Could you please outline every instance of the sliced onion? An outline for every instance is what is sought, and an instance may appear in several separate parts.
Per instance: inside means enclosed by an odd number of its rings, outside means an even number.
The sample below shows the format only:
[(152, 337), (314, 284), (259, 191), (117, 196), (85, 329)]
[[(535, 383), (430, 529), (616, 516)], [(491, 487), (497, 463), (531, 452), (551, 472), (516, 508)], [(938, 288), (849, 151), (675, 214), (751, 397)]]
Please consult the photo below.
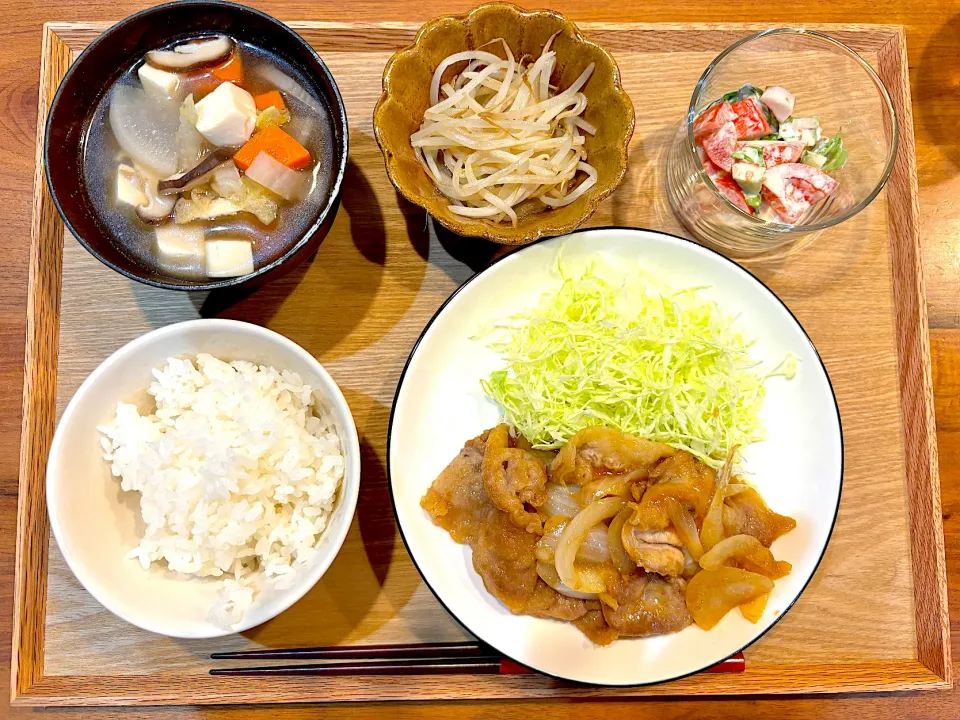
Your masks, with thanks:
[(744, 569), (775, 579), (788, 575), (792, 569), (791, 563), (783, 561), (777, 561), (770, 550), (761, 544), (759, 540), (749, 535), (742, 534), (726, 538), (718, 543), (707, 553), (700, 558), (700, 563), (703, 569), (715, 570), (732, 561)]
[[(576, 555), (577, 560), (590, 563), (603, 563), (611, 560), (608, 542), (607, 529), (601, 526), (596, 526), (589, 530)], [(536, 554), (539, 560), (549, 562), (554, 562), (556, 552), (560, 539), (569, 519), (555, 514), (544, 526), (544, 533), (536, 545)]]
[(675, 531), (686, 549), (694, 560), (699, 560), (704, 551), (693, 517), (689, 511), (672, 497), (665, 498), (667, 512)]
[(724, 538), (723, 517), (723, 508), (726, 491), (731, 475), (735, 456), (738, 448), (732, 447), (723, 466), (717, 475), (714, 493), (700, 531), (700, 539), (704, 550), (709, 551)]
[(627, 497), (633, 477), (629, 475), (616, 475), (606, 477), (583, 486), (580, 492), (580, 499), (583, 504), (588, 504), (592, 502), (608, 496), (614, 496)]
[(708, 552), (700, 558), (701, 565), (704, 569), (713, 570), (720, 568), (732, 559), (737, 559), (758, 551), (770, 552), (755, 538), (749, 535), (742, 534), (726, 538), (718, 543)]
[(615, 610), (619, 610), (619, 602), (608, 592), (604, 592), (602, 593), (598, 593), (597, 598), (603, 603)]
[(740, 605), (739, 608), (743, 617), (752, 623), (756, 624), (762, 617), (767, 605), (769, 599), (770, 593), (765, 593), (746, 603)]
[(563, 530), (570, 518), (559, 515), (552, 515), (543, 523), (543, 532), (536, 544), (535, 549), (535, 554), (538, 560), (545, 562), (554, 563), (555, 549)]
[(612, 566), (608, 564), (584, 563), (576, 562), (574, 568), (576, 579), (575, 587), (581, 592), (600, 593), (606, 592), (616, 572)]
[(701, 570), (701, 566), (693, 558), (685, 548), (681, 548), (684, 555), (685, 564), (683, 569), (682, 576), (684, 579), (689, 580), (697, 574)]
[(549, 517), (556, 515), (564, 516), (569, 518), (574, 516), (580, 511), (581, 506), (577, 499), (562, 486), (554, 483), (548, 483), (545, 488), (547, 496), (547, 503), (539, 508)]
[(622, 537), (623, 528), (633, 511), (628, 507), (624, 507), (611, 522), (608, 529), (608, 549), (614, 565), (620, 573), (626, 575), (635, 572), (637, 567), (624, 548)]
[(289, 201), (296, 199), (300, 194), (304, 185), (305, 176), (289, 168), (265, 152), (260, 152), (249, 166), (245, 173), (246, 177), (261, 185), (277, 195)]
[(539, 576), (546, 584), (559, 593), (571, 598), (588, 600), (597, 598), (596, 593), (587, 593), (574, 590), (562, 583), (554, 565), (546, 562), (538, 562), (536, 567)]
[(563, 582), (574, 589), (579, 589), (578, 580), (574, 565), (577, 554), (590, 530), (602, 522), (618, 514), (625, 505), (626, 500), (622, 498), (607, 498), (589, 505), (579, 512), (566, 526), (560, 538), (555, 557), (555, 564), (560, 577)]
[(774, 586), (773, 581), (761, 575), (736, 568), (722, 567), (715, 570), (702, 570), (689, 581), (686, 594), (686, 605), (695, 622), (703, 629), (708, 630), (714, 626), (731, 610), (736, 607), (752, 601), (758, 596), (771, 592)]

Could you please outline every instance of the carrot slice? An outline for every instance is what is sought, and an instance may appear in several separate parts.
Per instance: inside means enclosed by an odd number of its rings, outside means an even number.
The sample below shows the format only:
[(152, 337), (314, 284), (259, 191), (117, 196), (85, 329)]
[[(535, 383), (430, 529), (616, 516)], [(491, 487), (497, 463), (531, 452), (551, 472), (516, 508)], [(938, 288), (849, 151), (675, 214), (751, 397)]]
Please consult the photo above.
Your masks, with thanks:
[(233, 52), (226, 61), (210, 70), (210, 72), (214, 77), (223, 82), (232, 82), (239, 85), (243, 79), (243, 65), (239, 52)]
[(291, 136), (280, 128), (273, 125), (258, 132), (235, 154), (233, 159), (236, 166), (245, 172), (260, 152), (265, 152), (291, 169), (299, 169), (310, 163), (312, 158), (308, 150)]
[(271, 107), (275, 107), (281, 111), (286, 109), (282, 96), (279, 91), (274, 90), (255, 96), (254, 98), (257, 110), (261, 111)]

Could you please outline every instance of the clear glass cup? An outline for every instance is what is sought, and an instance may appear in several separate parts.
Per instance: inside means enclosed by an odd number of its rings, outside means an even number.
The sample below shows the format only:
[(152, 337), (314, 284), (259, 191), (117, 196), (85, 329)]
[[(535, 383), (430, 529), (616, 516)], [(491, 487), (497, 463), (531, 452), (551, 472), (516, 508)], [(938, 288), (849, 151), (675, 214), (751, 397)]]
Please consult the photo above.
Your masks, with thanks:
[[(898, 126), (889, 94), (873, 68), (851, 48), (823, 34), (801, 29), (777, 28), (750, 35), (724, 50), (706, 69), (695, 88), (685, 118), (670, 149), (666, 167), (666, 190), (673, 212), (695, 238), (739, 260), (768, 260), (785, 256), (808, 244), (823, 230), (848, 219), (868, 205), (880, 193), (892, 170), (898, 142)], [(796, 96), (796, 117), (818, 116), (825, 136), (833, 136), (842, 128), (843, 146), (849, 150), (848, 163), (833, 176), (841, 182), (839, 188), (825, 200), (814, 206), (798, 225), (767, 221), (742, 211), (721, 195), (704, 169), (694, 142), (693, 121), (708, 104), (749, 82), (761, 88), (773, 85), (783, 86)]]

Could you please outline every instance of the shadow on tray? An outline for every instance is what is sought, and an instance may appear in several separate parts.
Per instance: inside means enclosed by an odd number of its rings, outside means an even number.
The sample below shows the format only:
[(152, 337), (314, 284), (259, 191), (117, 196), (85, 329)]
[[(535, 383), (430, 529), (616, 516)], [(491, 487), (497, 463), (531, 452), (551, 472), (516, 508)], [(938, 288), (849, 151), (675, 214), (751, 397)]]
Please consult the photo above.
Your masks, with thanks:
[(154, 289), (143, 286), (135, 288), (139, 303), (153, 326), (158, 327), (172, 322), (196, 318), (229, 318), (271, 327), (288, 336), (319, 357), (324, 355), (363, 321), (375, 299), (381, 283), (386, 255), (386, 235), (383, 215), (372, 187), (359, 167), (351, 162), (347, 167), (341, 208), (329, 233), (314, 256), (292, 269), (284, 276), (258, 287), (227, 288), (222, 290), (158, 296)]
[(384, 463), (373, 445), (382, 447), (389, 414), (388, 409), (369, 396), (347, 390), (346, 395), (359, 427), (367, 428), (360, 438), (361, 465), (361, 483), (356, 515), (342, 549), (325, 575), (300, 601), (271, 621), (243, 633), (248, 639), (267, 647), (326, 645), (357, 641), (374, 633), (402, 611), (419, 584), (419, 578), (411, 566), (392, 573), (397, 559), (408, 565), (394, 518)]

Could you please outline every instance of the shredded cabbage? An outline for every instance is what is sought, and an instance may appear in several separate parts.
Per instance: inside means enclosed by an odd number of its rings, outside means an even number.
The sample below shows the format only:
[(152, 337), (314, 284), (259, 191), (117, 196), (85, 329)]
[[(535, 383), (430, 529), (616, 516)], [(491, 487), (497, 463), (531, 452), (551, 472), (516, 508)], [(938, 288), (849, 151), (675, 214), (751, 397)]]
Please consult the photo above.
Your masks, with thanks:
[(500, 405), (507, 420), (539, 449), (561, 448), (581, 427), (601, 424), (689, 451), (714, 467), (721, 467), (731, 447), (761, 440), (765, 435), (759, 417), (767, 378), (794, 376), (797, 358), (789, 354), (776, 367), (764, 371), (748, 352), (753, 342), (745, 338), (730, 315), (701, 295), (702, 287), (673, 291), (641, 268), (628, 276), (608, 264), (596, 262), (577, 274), (558, 260), (562, 286), (543, 294), (537, 308), (494, 323), (477, 336), (506, 359), (507, 368), (493, 372), (481, 384), (487, 395)]
[(190, 190), (189, 197), (184, 196), (177, 200), (174, 210), (174, 223), (183, 224), (201, 220), (211, 220), (236, 214), (244, 211), (253, 214), (265, 225), (270, 225), (277, 217), (278, 203), (268, 190), (244, 176), (240, 180), (240, 191), (223, 198), (207, 184)]

